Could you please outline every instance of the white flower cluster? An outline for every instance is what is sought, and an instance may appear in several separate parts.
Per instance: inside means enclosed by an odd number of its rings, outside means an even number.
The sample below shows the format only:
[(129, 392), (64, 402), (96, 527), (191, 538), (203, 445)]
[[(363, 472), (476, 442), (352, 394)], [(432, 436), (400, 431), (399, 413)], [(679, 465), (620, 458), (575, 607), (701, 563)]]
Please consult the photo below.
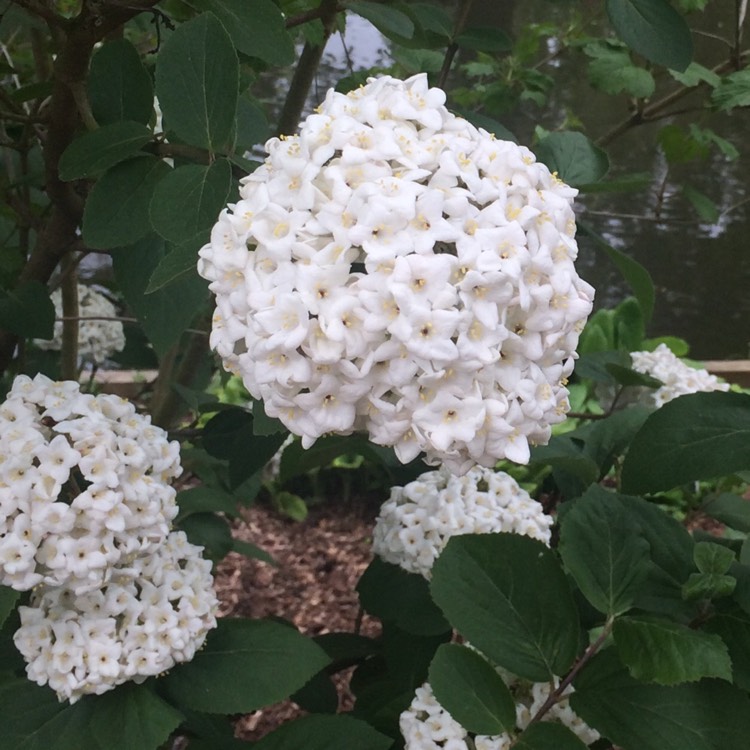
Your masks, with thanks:
[[(514, 738), (507, 733), (492, 736), (482, 735), (472, 735), (447, 712), (436, 699), (428, 682), (418, 689), (410, 707), (400, 715), (400, 730), (405, 742), (405, 750), (510, 750)], [(548, 698), (553, 687), (548, 683), (530, 683), (511, 677), (507, 681), (516, 702), (516, 728), (521, 731), (528, 726), (532, 718)], [(577, 735), (579, 739), (587, 745), (594, 743), (600, 736), (598, 732), (587, 725), (570, 707), (568, 699), (564, 697), (545, 713), (543, 720), (561, 723)], [(569, 686), (564, 692), (566, 696), (574, 690)], [(560, 684), (556, 679), (554, 687)]]
[(572, 371), (578, 336), (592, 307), (593, 289), (577, 275), (573, 189), (560, 182), (528, 149), (503, 141), (451, 114), (444, 106), (445, 94), (419, 75), (405, 81), (383, 76), (344, 96), (331, 90), (317, 112), (306, 119), (298, 136), (269, 140), (267, 162), (241, 182), (240, 201), (223, 212), (200, 256), (198, 269), (217, 298), (211, 342), (227, 369), (240, 375), (253, 397), (263, 399), (267, 413), (279, 419), (308, 446), (323, 434), (366, 430), (374, 443), (393, 447), (404, 463), (425, 450), (429, 464), (444, 463), (460, 474), (476, 463), (491, 466), (502, 456), (523, 463), (529, 460), (529, 444), (547, 442), (552, 424), (562, 421), (568, 408), (565, 380)]
[[(82, 360), (98, 363), (102, 362), (123, 349), (126, 343), (122, 323), (118, 320), (92, 320), (79, 321), (78, 354)], [(102, 294), (90, 287), (78, 284), (79, 315), (83, 318), (115, 318), (119, 314), (112, 302)], [(50, 295), (55, 308), (56, 319), (53, 338), (49, 340), (38, 339), (34, 342), (39, 348), (47, 350), (59, 350), (62, 346), (63, 323), (60, 319), (63, 315), (61, 290), (57, 289)]]
[(704, 369), (695, 369), (678, 358), (663, 342), (653, 351), (632, 352), (631, 356), (633, 369), (640, 373), (649, 375), (661, 381), (664, 385), (655, 390), (643, 389), (642, 400), (657, 408), (680, 396), (699, 392), (720, 391), (728, 390), (729, 386)]
[(392, 487), (390, 498), (382, 506), (373, 530), (373, 551), (385, 561), (398, 565), (406, 570), (430, 578), (433, 564), (451, 537), (460, 534), (507, 532), (523, 534), (549, 544), (553, 519), (544, 513), (542, 507), (507, 474), (480, 467), (475, 467), (459, 478), (444, 469), (424, 473), (416, 480), (403, 487)]
[(40, 685), (49, 684), (61, 700), (68, 698), (72, 704), (85, 694), (101, 694), (128, 680), (139, 682), (168, 670), (176, 663), (189, 661), (204, 641), (208, 631), (216, 625), (215, 613), (218, 603), (212, 588), (211, 562), (200, 557), (202, 548), (189, 544), (183, 531), (173, 532), (153, 554), (137, 558), (126, 568), (116, 571), (108, 583), (100, 589), (77, 595), (67, 587), (41, 587), (32, 593), (31, 606), (19, 607), (21, 625), (14, 637), (15, 644), (27, 662), (27, 676)]
[(83, 394), (75, 381), (54, 382), (41, 374), (32, 379), (22, 375), (16, 378), (5, 402), (0, 405), (0, 583), (24, 591), (41, 584), (70, 587), (77, 593), (102, 586), (108, 579), (113, 567), (139, 555), (155, 551), (164, 541), (177, 511), (171, 480), (181, 473), (178, 441), (168, 442), (165, 431), (150, 424), (150, 417), (137, 414), (132, 403), (117, 396)]

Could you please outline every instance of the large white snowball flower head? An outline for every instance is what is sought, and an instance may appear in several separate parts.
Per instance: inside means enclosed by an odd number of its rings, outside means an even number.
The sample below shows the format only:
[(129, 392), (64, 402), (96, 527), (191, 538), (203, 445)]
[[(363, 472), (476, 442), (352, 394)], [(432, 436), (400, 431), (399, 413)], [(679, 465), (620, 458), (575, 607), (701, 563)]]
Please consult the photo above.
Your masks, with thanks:
[(530, 444), (547, 442), (552, 424), (562, 421), (568, 408), (565, 381), (571, 372), (579, 334), (592, 307), (593, 288), (578, 277), (574, 265), (577, 251), (572, 201), (576, 191), (561, 182), (525, 148), (498, 139), (446, 110), (444, 91), (429, 87), (425, 74), (402, 81), (385, 76), (345, 95), (330, 90), (320, 108), (303, 122), (298, 135), (268, 141), (266, 162), (241, 182), (239, 201), (223, 212), (200, 256), (198, 269), (217, 298), (211, 342), (229, 370), (240, 375), (252, 396), (263, 399), (267, 413), (281, 420), (308, 448), (320, 435), (364, 430), (376, 444), (391, 446), (405, 463), (424, 451), (429, 464), (443, 463), (460, 474), (476, 463), (492, 466), (500, 457), (526, 463)]
[(400, 566), (406, 570), (430, 578), (433, 564), (451, 537), (456, 535), (504, 532), (523, 534), (549, 544), (553, 519), (544, 513), (541, 504), (534, 500), (508, 474), (481, 467), (473, 467), (465, 476), (455, 476), (445, 469), (427, 472), (403, 487), (392, 487), (390, 497), (382, 506), (373, 530), (373, 552), (383, 560)]
[(215, 627), (218, 602), (212, 586), (211, 562), (201, 558), (202, 548), (189, 543), (183, 531), (173, 532), (155, 552), (137, 559), (125, 570), (115, 570), (110, 581), (101, 589), (77, 595), (66, 587), (41, 587), (32, 594), (31, 605), (18, 607), (22, 625), (14, 635), (14, 643), (27, 662), (27, 677), (40, 685), (49, 684), (61, 700), (76, 701), (85, 694), (101, 694), (129, 680), (139, 682), (168, 670), (177, 663), (191, 660), (204, 641), (209, 630)]
[(658, 407), (680, 396), (699, 392), (724, 391), (729, 390), (729, 384), (723, 382), (706, 370), (693, 368), (678, 358), (665, 344), (661, 343), (652, 351), (631, 352), (632, 368), (640, 373), (649, 375), (661, 381), (663, 385), (655, 390), (644, 389), (641, 398), (649, 404)]
[(177, 511), (176, 492), (169, 482), (181, 473), (178, 441), (169, 442), (164, 431), (150, 423), (150, 417), (136, 413), (133, 404), (117, 396), (82, 394), (79, 384), (71, 381), (55, 382), (40, 374), (32, 379), (24, 375), (17, 376), (6, 399), (0, 406), (0, 584), (26, 591), (40, 584), (69, 586), (77, 593), (99, 587), (110, 577), (112, 567), (154, 550), (165, 540)]
[[(405, 742), (405, 750), (510, 750), (514, 739), (509, 733), (491, 736), (470, 734), (437, 700), (428, 682), (417, 689), (411, 704), (400, 716), (400, 730)], [(530, 683), (498, 670), (508, 685), (516, 703), (516, 730), (524, 730), (530, 723), (532, 718), (547, 700), (553, 688), (549, 683)], [(601, 737), (598, 732), (587, 725), (570, 707), (568, 697), (563, 697), (546, 712), (542, 720), (560, 723), (567, 727), (588, 747)], [(574, 690), (569, 686), (562, 695), (567, 696)], [(554, 687), (559, 686), (559, 680), (555, 680)]]
[[(79, 322), (78, 353), (81, 360), (97, 363), (101, 363), (123, 349), (126, 344), (122, 322), (113, 319), (118, 315), (115, 305), (105, 296), (91, 287), (78, 284), (78, 300), (80, 317), (85, 319)], [(56, 318), (53, 338), (48, 340), (39, 339), (34, 341), (38, 347), (47, 350), (60, 350), (62, 346), (62, 338), (63, 324), (61, 320), (63, 314), (61, 289), (56, 289), (50, 297), (54, 305)]]

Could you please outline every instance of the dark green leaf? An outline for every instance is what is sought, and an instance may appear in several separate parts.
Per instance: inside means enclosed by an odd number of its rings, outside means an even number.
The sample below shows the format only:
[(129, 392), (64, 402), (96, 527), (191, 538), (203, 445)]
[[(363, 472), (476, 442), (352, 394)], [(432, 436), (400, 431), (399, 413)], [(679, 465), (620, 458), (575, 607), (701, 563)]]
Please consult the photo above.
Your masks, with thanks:
[(493, 667), (476, 651), (457, 644), (442, 644), (437, 651), (429, 669), (429, 682), (438, 701), (463, 728), (476, 734), (495, 735), (514, 730), (516, 717), (515, 703), (507, 686)]
[(726, 606), (722, 606), (703, 626), (705, 630), (720, 637), (727, 647), (732, 664), (732, 675), (735, 684), (746, 691), (750, 690), (750, 615), (732, 603), (728, 603)]
[(386, 622), (395, 623), (399, 628), (416, 635), (437, 635), (450, 630), (450, 626), (431, 599), (427, 581), (420, 575), (407, 572), (398, 566), (383, 562), (376, 556), (356, 585), (362, 607), (368, 612)]
[(541, 721), (530, 725), (523, 732), (513, 746), (514, 750), (584, 750), (587, 746), (569, 729), (561, 724)]
[(181, 25), (165, 42), (157, 58), (156, 71), (156, 90), (168, 130), (173, 130), (180, 138), (193, 145), (207, 148), (215, 152), (228, 142), (234, 126), (238, 100), (239, 66), (233, 43), (219, 20), (211, 13), (204, 13)]
[(253, 745), (254, 750), (354, 750), (387, 750), (391, 747), (393, 740), (377, 731), (363, 721), (344, 715), (335, 716), (313, 715), (289, 723), (265, 736), (262, 740)]
[(589, 64), (589, 76), (592, 86), (611, 95), (615, 95), (623, 92), (638, 98), (646, 98), (651, 96), (655, 89), (655, 81), (650, 72), (644, 68), (634, 65), (628, 52), (620, 48), (614, 48), (607, 44), (592, 44), (585, 47), (585, 52), (593, 58)]
[(669, 164), (683, 164), (704, 157), (708, 154), (708, 146), (697, 139), (687, 130), (672, 124), (664, 127), (659, 131), (658, 141), (663, 153)]
[(141, 61), (141, 57), (133, 44), (124, 39), (116, 39), (105, 43), (94, 53), (88, 79), (88, 94), (93, 114), (97, 122), (101, 125), (122, 121), (133, 121), (146, 125), (150, 122), (153, 111), (153, 87), (150, 75)]
[(18, 599), (20, 597), (20, 593), (9, 587), (4, 586), (0, 586), (0, 627), (5, 623), (9, 615), (15, 606)]
[(21, 337), (48, 339), (52, 338), (54, 331), (55, 309), (46, 286), (37, 281), (28, 281), (11, 291), (0, 290), (0, 328)]
[(300, 688), (315, 674), (330, 662), (321, 648), (289, 626), (269, 621), (224, 618), (220, 620), (217, 629), (209, 634), (204, 648), (197, 652), (193, 661), (176, 666), (162, 681), (171, 697), (185, 707), (210, 713), (245, 713), (283, 700)]
[(411, 39), (414, 33), (414, 24), (408, 15), (393, 7), (380, 3), (372, 2), (368, 0), (356, 0), (347, 4), (347, 9), (366, 19), (387, 37), (396, 36)]
[(644, 320), (648, 322), (651, 318), (653, 311), (655, 295), (653, 282), (647, 270), (639, 263), (629, 256), (613, 247), (589, 226), (583, 222), (578, 222), (578, 227), (581, 233), (592, 240), (596, 248), (603, 251), (616, 266), (632, 290), (639, 302), (643, 313)]
[(735, 556), (732, 550), (718, 544), (710, 542), (697, 542), (694, 547), (694, 560), (698, 569), (702, 573), (716, 574), (720, 575), (726, 573), (732, 565), (735, 560)]
[[(231, 164), (225, 159), (219, 159), (207, 167), (200, 165), (188, 165), (179, 167), (171, 172), (156, 186), (150, 205), (150, 215), (153, 227), (164, 238), (174, 243), (180, 243), (202, 235), (206, 241), (212, 227), (215, 223), (221, 210), (225, 207), (232, 185)], [(193, 263), (197, 263), (196, 256)]]
[(145, 291), (154, 270), (164, 256), (164, 242), (153, 233), (131, 247), (122, 248), (112, 253), (115, 278), (129, 306), (135, 314), (158, 355), (162, 356), (179, 338), (185, 329), (199, 312), (207, 297), (206, 283), (195, 275), (179, 280), (168, 288), (146, 295)]
[(600, 473), (598, 464), (589, 456), (584, 453), (582, 443), (566, 435), (554, 436), (547, 446), (535, 446), (531, 452), (531, 462), (549, 465), (563, 470), (577, 477), (586, 486), (596, 481)]
[(231, 549), (249, 558), (258, 560), (269, 564), (275, 567), (279, 567), (277, 561), (268, 553), (254, 544), (240, 540), (233, 539)]
[(270, 417), (266, 414), (262, 401), (254, 399), (252, 401), (253, 426), (254, 434), (259, 435), (269, 435), (288, 432), (287, 428), (276, 418)]
[(693, 682), (706, 677), (716, 677), (732, 682), (731, 663), (726, 645), (719, 636), (697, 630), (664, 619), (623, 617), (615, 621), (613, 633), (620, 657), (635, 679), (646, 682), (654, 682), (664, 685), (673, 685), (685, 682)]
[(217, 561), (222, 560), (232, 548), (233, 544), (230, 527), (225, 519), (212, 513), (194, 513), (181, 519), (178, 525), (187, 535), (190, 543), (204, 547), (204, 557)]
[(185, 281), (189, 273), (194, 276), (198, 259), (198, 252), (206, 242), (209, 232), (204, 231), (172, 247), (166, 253), (155, 267), (148, 281), (148, 285), (144, 293), (151, 294), (176, 282)]
[(330, 676), (324, 670), (317, 674), (300, 689), (291, 696), (291, 701), (296, 704), (303, 710), (310, 713), (325, 714), (335, 714), (338, 710), (339, 700), (338, 691)]
[(621, 385), (631, 387), (635, 386), (653, 388), (660, 388), (663, 384), (658, 379), (643, 373), (638, 372), (628, 367), (624, 367), (615, 363), (611, 363), (604, 366), (613, 377), (615, 381)]
[(552, 171), (557, 173), (562, 180), (575, 187), (579, 185), (593, 183), (602, 179), (609, 169), (609, 161), (606, 153), (594, 144), (582, 133), (571, 131), (552, 132), (543, 139), (536, 148), (537, 157)]
[(634, 439), (623, 464), (622, 485), (624, 491), (632, 493), (652, 492), (669, 489), (686, 482), (723, 476), (750, 467), (750, 395), (730, 392), (710, 392), (686, 395), (669, 402), (650, 416)]
[(715, 89), (712, 96), (713, 104), (719, 109), (723, 111), (730, 111), (736, 107), (745, 107), (750, 106), (750, 69), (745, 69), (732, 73), (722, 78), (720, 83)]
[(229, 34), (235, 47), (244, 54), (262, 60), (270, 65), (279, 66), (289, 65), (295, 58), (293, 39), (286, 30), (284, 18), (278, 6), (271, 0), (208, 0), (190, 0), (190, 4), (200, 9), (213, 12), (220, 20)]
[(178, 520), (194, 513), (207, 513), (222, 512), (232, 516), (238, 516), (237, 508), (238, 502), (237, 497), (219, 487), (197, 486), (179, 492), (176, 499), (179, 507)]
[(677, 71), (684, 71), (692, 61), (693, 49), (691, 33), (687, 24), (680, 14), (665, 0), (606, 0), (606, 8), (611, 22), (619, 38), (633, 50), (655, 63)]
[(575, 691), (570, 698), (571, 707), (588, 724), (595, 727), (612, 742), (626, 750), (725, 750), (744, 747), (750, 732), (750, 700), (747, 695), (722, 681), (710, 680), (675, 686), (666, 686), (640, 683), (633, 678), (619, 660), (615, 649), (608, 649), (591, 660), (574, 682)]
[(720, 212), (716, 204), (704, 194), (688, 184), (684, 184), (682, 190), (683, 194), (690, 202), (701, 220), (711, 223), (716, 223), (720, 216)]
[(111, 691), (99, 696), (92, 705), (91, 731), (101, 747), (110, 750), (143, 750), (159, 748), (168, 738), (173, 730), (179, 726), (183, 718), (180, 712), (153, 693), (149, 687), (128, 682)]
[(750, 501), (739, 496), (729, 493), (722, 493), (718, 495), (711, 495), (705, 499), (701, 506), (702, 511), (713, 518), (739, 531), (750, 532)]
[(498, 28), (489, 26), (482, 26), (468, 28), (456, 37), (454, 41), (460, 47), (467, 49), (490, 53), (499, 52), (506, 52), (512, 49), (513, 43), (510, 37), (502, 30)]
[(688, 579), (682, 588), (682, 594), (684, 599), (688, 601), (692, 601), (723, 598), (731, 595), (735, 590), (737, 582), (733, 576), (720, 574), (708, 573), (695, 573), (690, 575)]
[(138, 152), (151, 138), (151, 131), (144, 125), (131, 121), (123, 121), (110, 124), (84, 134), (73, 141), (63, 153), (59, 165), (60, 178), (65, 181), (90, 177), (106, 170)]
[(453, 111), (478, 128), (482, 128), (494, 135), (499, 139), (510, 141), (514, 143), (518, 143), (516, 136), (502, 124), (496, 120), (484, 114), (454, 107)]
[(82, 231), (84, 240), (91, 248), (108, 249), (131, 245), (150, 232), (149, 205), (157, 184), (170, 170), (164, 162), (150, 156), (142, 156), (116, 165), (109, 170), (94, 184), (85, 206)]
[(576, 655), (579, 639), (578, 613), (564, 573), (554, 554), (541, 542), (515, 533), (457, 536), (452, 538), (434, 565), (431, 590), (434, 601), (440, 606), (451, 624), (469, 641), (493, 662), (526, 679), (545, 682), (555, 675), (565, 674)]
[(631, 608), (648, 574), (650, 544), (641, 536), (638, 523), (628, 512), (626, 506), (613, 494), (594, 484), (583, 497), (579, 497), (563, 518), (559, 550), (564, 563), (588, 601), (599, 611), (609, 616), (621, 614)]
[(379, 650), (375, 642), (370, 638), (352, 633), (344, 632), (335, 633), (325, 633), (314, 638), (315, 642), (322, 647), (331, 660), (333, 668), (345, 663), (361, 661), (367, 657), (372, 656)]
[(264, 110), (256, 100), (251, 100), (244, 96), (238, 100), (236, 140), (236, 150), (240, 152), (244, 150), (249, 150), (256, 145), (265, 143), (269, 134), (269, 124)]

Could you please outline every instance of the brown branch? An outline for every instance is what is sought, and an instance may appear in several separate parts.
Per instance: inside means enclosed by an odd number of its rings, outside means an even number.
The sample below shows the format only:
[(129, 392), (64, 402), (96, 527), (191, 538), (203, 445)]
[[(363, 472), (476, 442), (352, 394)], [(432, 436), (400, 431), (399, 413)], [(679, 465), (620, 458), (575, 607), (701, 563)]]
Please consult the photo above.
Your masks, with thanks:
[[(325, 16), (325, 12), (322, 5), (317, 8), (304, 12), (285, 20), (285, 27), (288, 29), (302, 25), (313, 20), (322, 20)], [(335, 13), (342, 12), (346, 9), (344, 5), (338, 5)]]
[(78, 374), (79, 308), (77, 266), (74, 259), (69, 253), (63, 257), (63, 272), (65, 276), (61, 288), (63, 314), (65, 318), (62, 329), (60, 374), (63, 380), (78, 380)]
[[(442, 66), (437, 81), (437, 86), (444, 89), (454, 60), (459, 48), (458, 44), (454, 41), (452, 41), (446, 50)], [(466, 24), (474, 0), (462, 0), (454, 23), (453, 38), (454, 39), (462, 32)]]

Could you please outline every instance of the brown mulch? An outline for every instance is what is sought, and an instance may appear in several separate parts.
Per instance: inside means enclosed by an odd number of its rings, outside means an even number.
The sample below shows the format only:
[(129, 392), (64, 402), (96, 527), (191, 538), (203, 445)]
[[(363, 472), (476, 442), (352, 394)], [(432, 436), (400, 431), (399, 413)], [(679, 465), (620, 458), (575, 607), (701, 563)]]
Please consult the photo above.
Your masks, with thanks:
[[(306, 520), (300, 523), (284, 517), (265, 504), (259, 504), (244, 512), (243, 522), (235, 524), (235, 537), (252, 543), (269, 553), (279, 563), (277, 567), (232, 552), (218, 567), (216, 585), (221, 602), (220, 615), (257, 618), (278, 617), (291, 621), (303, 634), (314, 636), (330, 632), (354, 632), (360, 614), (355, 585), (372, 558), (371, 535), (377, 508), (360, 503), (335, 504), (331, 502), (311, 508)], [(237, 738), (257, 740), (281, 724), (301, 715), (302, 711), (291, 700), (256, 711), (238, 720), (236, 727)], [(352, 698), (347, 688), (348, 674), (336, 678), (341, 709), (351, 708)], [(360, 631), (364, 635), (377, 635), (379, 627), (377, 621), (364, 614)]]

